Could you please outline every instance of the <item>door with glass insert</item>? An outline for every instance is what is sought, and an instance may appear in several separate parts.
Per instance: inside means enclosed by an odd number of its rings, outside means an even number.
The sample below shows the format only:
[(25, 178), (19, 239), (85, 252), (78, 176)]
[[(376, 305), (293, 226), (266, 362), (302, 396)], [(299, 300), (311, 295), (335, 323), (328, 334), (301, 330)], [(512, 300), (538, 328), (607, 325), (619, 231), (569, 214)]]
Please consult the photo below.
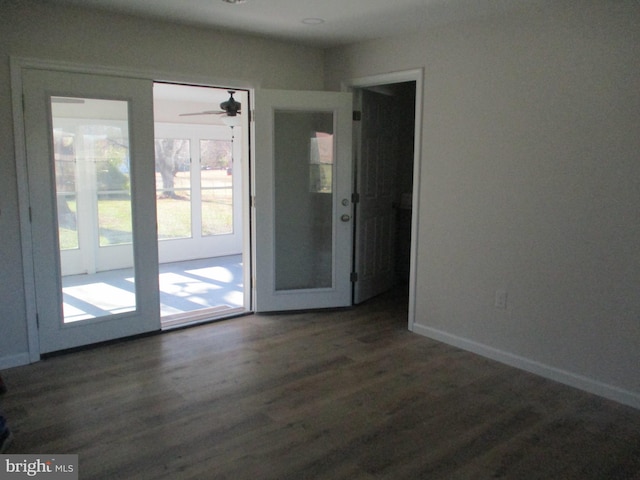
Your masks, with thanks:
[(35, 290), (39, 324), (40, 352), (44, 353), (159, 329), (153, 144), (152, 85), (150, 81), (38, 70), (25, 70), (23, 75), (24, 111), (31, 214)]
[(255, 307), (257, 311), (289, 310), (346, 306), (351, 304), (352, 213), (351, 194), (351, 93), (319, 92), (261, 91), (256, 93), (256, 156), (254, 164), (254, 205), (256, 264)]

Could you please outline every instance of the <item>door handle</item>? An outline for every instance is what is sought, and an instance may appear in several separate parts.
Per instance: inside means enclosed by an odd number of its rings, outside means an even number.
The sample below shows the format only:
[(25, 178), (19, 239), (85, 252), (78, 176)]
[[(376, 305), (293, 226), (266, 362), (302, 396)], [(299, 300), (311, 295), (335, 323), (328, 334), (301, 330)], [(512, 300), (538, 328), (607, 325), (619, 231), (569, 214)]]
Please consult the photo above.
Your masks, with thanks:
[(339, 218), (344, 222), (348, 222), (350, 219), (351, 218), (350, 215), (346, 214), (344, 214)]

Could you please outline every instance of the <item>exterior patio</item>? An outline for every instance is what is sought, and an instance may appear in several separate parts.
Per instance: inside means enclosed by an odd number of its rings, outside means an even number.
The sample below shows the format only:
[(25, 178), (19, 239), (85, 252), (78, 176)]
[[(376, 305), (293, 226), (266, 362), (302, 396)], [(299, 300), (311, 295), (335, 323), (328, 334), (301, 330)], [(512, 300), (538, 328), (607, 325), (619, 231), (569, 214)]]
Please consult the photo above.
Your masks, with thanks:
[[(243, 267), (241, 255), (228, 256), (163, 264), (159, 266), (160, 309), (163, 329), (244, 312)], [(135, 309), (135, 300), (133, 278), (133, 269), (122, 269), (87, 275), (79, 275), (63, 277), (63, 305), (66, 324)], [(118, 305), (117, 311), (112, 305)]]

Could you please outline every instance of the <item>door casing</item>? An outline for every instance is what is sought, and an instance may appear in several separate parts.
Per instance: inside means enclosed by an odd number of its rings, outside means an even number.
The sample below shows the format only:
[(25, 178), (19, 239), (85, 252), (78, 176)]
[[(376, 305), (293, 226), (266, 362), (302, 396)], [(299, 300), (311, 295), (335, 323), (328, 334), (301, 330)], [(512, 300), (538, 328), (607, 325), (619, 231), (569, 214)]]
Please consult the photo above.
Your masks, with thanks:
[[(415, 314), (418, 248), (419, 244), (418, 231), (418, 224), (420, 203), (421, 147), (423, 88), (423, 81), (424, 73), (423, 69), (417, 69), (356, 78), (343, 81), (341, 87), (341, 91), (352, 91), (359, 88), (382, 86), (389, 84), (415, 81), (416, 92), (415, 99), (415, 117), (413, 176), (412, 208), (411, 219), (411, 236), (408, 309), (408, 329), (412, 332), (415, 321)], [(356, 214), (356, 222), (358, 221)]]

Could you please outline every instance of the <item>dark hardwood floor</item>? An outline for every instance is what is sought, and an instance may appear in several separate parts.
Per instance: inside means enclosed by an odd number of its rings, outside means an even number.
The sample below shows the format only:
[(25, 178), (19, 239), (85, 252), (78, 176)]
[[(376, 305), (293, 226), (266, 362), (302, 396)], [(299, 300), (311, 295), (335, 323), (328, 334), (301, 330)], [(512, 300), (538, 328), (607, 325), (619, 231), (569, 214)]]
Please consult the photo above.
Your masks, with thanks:
[(349, 310), (278, 315), (255, 315), (71, 353), (2, 372), (10, 391), (0, 399), (16, 436), (9, 453), (79, 453), (81, 479), (398, 479), (640, 479), (640, 412), (407, 332), (403, 298), (395, 293)]

